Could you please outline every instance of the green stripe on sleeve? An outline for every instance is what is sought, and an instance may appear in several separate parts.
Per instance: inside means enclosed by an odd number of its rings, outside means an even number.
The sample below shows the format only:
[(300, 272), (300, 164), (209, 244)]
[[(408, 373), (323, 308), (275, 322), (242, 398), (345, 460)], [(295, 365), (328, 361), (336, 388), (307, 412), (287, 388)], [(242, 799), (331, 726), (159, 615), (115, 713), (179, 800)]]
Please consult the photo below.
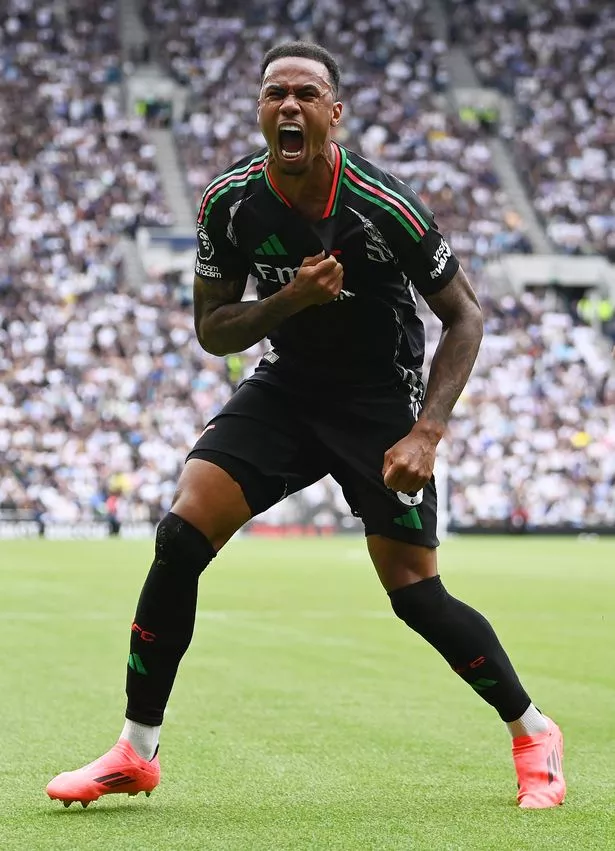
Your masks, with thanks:
[(393, 197), (405, 205), (423, 226), (426, 230), (430, 230), (430, 225), (408, 199), (393, 190), (389, 187), (371, 177), (364, 172), (354, 163), (349, 160), (348, 167), (355, 172), (367, 182), (375, 186), (383, 192)]
[(385, 201), (372, 194), (368, 194), (362, 190), (345, 177), (344, 180), (346, 187), (361, 197), (378, 206), (385, 210), (395, 217), (404, 228), (408, 232), (415, 242), (420, 242), (421, 238), (415, 229), (411, 226), (410, 222), (406, 219), (393, 207)]

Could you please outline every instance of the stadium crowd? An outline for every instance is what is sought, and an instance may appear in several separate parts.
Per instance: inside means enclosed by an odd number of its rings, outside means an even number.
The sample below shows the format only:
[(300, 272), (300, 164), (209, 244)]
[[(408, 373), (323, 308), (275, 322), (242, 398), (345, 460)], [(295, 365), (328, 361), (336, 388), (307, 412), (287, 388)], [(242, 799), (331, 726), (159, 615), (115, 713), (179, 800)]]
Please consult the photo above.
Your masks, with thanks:
[(39, 318), (46, 306), (97, 288), (114, 289), (121, 260), (118, 240), (123, 233), (133, 234), (139, 224), (170, 224), (154, 163), (154, 152), (138, 119), (122, 116), (119, 86), (121, 71), (115, 3), (85, 5), (75, 0), (45, 5), (29, 0), (9, 0), (0, 6), (0, 95), (4, 106), (0, 114), (0, 293), (23, 312)]
[(454, 526), (494, 526), (504, 522), (521, 526), (615, 526), (615, 504), (611, 496), (615, 479), (615, 375), (605, 337), (556, 302), (552, 294), (540, 297), (527, 293), (518, 299), (508, 296), (498, 301), (483, 299), (485, 335), (474, 373), (454, 412), (447, 439), (449, 475), (450, 515)]
[[(116, 515), (123, 520), (157, 520), (170, 501), (185, 455), (208, 420), (218, 411), (237, 382), (250, 373), (262, 351), (260, 345), (243, 355), (222, 359), (203, 354), (194, 338), (190, 305), (177, 299), (174, 283), (162, 281), (144, 286), (138, 296), (122, 289), (114, 293), (95, 292), (61, 306), (48, 306), (43, 319), (23, 316), (4, 303), (0, 312), (0, 374), (0, 507), (36, 509), (48, 518), (68, 522)], [(500, 302), (484, 299), (486, 335), (474, 374), (456, 410), (445, 446), (449, 472), (452, 523), (456, 526), (508, 524), (516, 511), (526, 512), (529, 525), (614, 525), (615, 509), (610, 495), (615, 479), (615, 377), (609, 374), (608, 352), (600, 335), (562, 308), (551, 308), (528, 294), (518, 301), (509, 297)], [(336, 487), (327, 479), (297, 498), (277, 505), (268, 516), (269, 523), (313, 522), (318, 526), (355, 526)], [(432, 352), (438, 333), (436, 320), (425, 317)]]
[[(97, 518), (157, 521), (169, 504), (186, 452), (241, 378), (250, 373), (264, 346), (223, 360), (202, 353), (194, 337), (191, 306), (171, 276), (148, 281), (135, 293), (123, 281), (119, 238), (140, 224), (169, 224), (142, 121), (122, 116), (118, 87), (121, 72), (115, 3), (85, 6), (74, 0), (42, 7), (29, 0), (7, 0), (0, 15), (0, 87), (8, 108), (0, 114), (0, 203), (2, 207), (0, 277), (0, 512), (30, 509), (46, 519), (74, 523)], [(217, 171), (262, 141), (254, 129), (254, 87), (261, 53), (283, 35), (334, 39), (343, 66), (344, 98), (349, 104), (342, 141), (407, 176), (434, 209), (474, 281), (486, 259), (500, 251), (527, 250), (524, 229), (507, 205), (492, 170), (482, 128), (447, 116), (440, 99), (446, 83), (441, 58), (444, 46), (432, 38), (423, 0), (413, 0), (418, 14), (414, 21), (396, 0), (381, 2), (252, 4), (243, 22), (237, 0), (209, 0), (207, 25), (198, 19), (204, 3), (155, 0), (147, 9), (162, 38), (159, 47), (176, 76), (191, 87), (190, 111), (176, 131), (195, 198)], [(474, 375), (457, 408), (445, 447), (450, 475), (451, 519), (456, 526), (506, 524), (519, 515), (530, 525), (615, 523), (608, 496), (615, 480), (615, 386), (600, 336), (570, 311), (529, 296), (497, 302), (485, 295), (486, 336)], [(269, 522), (355, 525), (335, 484), (329, 479), (274, 507)], [(435, 319), (426, 318), (431, 353), (439, 332)]]
[(615, 143), (615, 20), (610, 4), (593, 0), (536, 0), (523, 4), (513, 0), (449, 0), (452, 16), (451, 37), (467, 46), (481, 80), (515, 99), (516, 121), (509, 134), (519, 168), (528, 182), (536, 208), (544, 219), (548, 235), (559, 249), (572, 254), (600, 251), (615, 261), (615, 212), (613, 186), (615, 178), (613, 151)]

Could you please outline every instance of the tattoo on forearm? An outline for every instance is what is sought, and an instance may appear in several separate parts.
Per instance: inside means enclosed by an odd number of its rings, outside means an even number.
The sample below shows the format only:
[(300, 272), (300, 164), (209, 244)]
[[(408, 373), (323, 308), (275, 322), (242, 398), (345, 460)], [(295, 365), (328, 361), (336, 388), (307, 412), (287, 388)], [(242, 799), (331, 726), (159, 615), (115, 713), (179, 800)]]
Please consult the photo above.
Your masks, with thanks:
[(213, 354), (222, 355), (245, 350), (263, 339), (293, 312), (287, 300), (273, 297), (257, 301), (241, 301), (246, 283), (210, 281), (196, 277), (194, 291), (195, 327), (198, 339), (202, 347)]
[(426, 393), (422, 416), (443, 426), (447, 423), (454, 406), (468, 380), (479, 349), (482, 324), (469, 322), (445, 330), (433, 358)]
[(426, 298), (430, 308), (443, 322), (443, 332), (432, 361), (422, 417), (445, 427), (454, 406), (469, 378), (479, 350), (483, 329), (482, 314), (478, 300), (461, 268), (452, 280), (439, 294)]
[(262, 340), (289, 315), (282, 304), (265, 299), (261, 301), (242, 302), (235, 304), (224, 305), (216, 309), (213, 317), (215, 324), (210, 336), (216, 347), (224, 350), (228, 353), (242, 351)]

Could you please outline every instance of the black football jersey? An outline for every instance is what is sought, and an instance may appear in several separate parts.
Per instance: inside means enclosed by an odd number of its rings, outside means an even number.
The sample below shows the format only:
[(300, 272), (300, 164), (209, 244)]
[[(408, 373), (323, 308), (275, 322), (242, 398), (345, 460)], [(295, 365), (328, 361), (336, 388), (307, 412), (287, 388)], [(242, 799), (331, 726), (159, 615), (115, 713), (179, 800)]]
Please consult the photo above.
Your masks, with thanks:
[(419, 380), (424, 356), (424, 328), (416, 312), (415, 290), (428, 297), (442, 289), (456, 273), (460, 264), (436, 226), (433, 214), (405, 183), (334, 142), (335, 164), (331, 193), (322, 219), (312, 223), (296, 211), (271, 179), (266, 148), (244, 158), (213, 180), (204, 192), (198, 216), (196, 274), (210, 279), (239, 280), (255, 277), (258, 298), (266, 298), (293, 280), (304, 258), (324, 251), (335, 256), (344, 268), (343, 289), (335, 300), (322, 306), (311, 306), (287, 319), (270, 334), (272, 349), (258, 368), (255, 377), (261, 380), (332, 388), (411, 385)]

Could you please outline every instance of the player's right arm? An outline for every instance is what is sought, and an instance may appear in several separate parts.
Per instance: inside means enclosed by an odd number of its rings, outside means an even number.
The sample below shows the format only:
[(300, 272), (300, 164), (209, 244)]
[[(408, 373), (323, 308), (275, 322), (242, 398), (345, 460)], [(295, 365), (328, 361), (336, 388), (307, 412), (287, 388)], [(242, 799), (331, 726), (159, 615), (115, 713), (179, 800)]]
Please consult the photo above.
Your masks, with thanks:
[(194, 282), (194, 316), (197, 339), (204, 350), (216, 356), (220, 356), (243, 351), (263, 339), (282, 322), (299, 309), (287, 290), (283, 289), (269, 297), (260, 301), (241, 301), (247, 282), (204, 278), (195, 273)]
[(305, 258), (294, 281), (268, 297), (257, 301), (242, 301), (247, 280), (225, 280), (203, 277), (196, 272), (194, 279), (194, 316), (197, 339), (204, 350), (214, 355), (221, 356), (246, 350), (267, 336), (289, 317), (309, 306), (327, 303), (337, 297), (342, 287), (343, 271), (341, 264), (332, 256), (325, 258), (321, 255)]

